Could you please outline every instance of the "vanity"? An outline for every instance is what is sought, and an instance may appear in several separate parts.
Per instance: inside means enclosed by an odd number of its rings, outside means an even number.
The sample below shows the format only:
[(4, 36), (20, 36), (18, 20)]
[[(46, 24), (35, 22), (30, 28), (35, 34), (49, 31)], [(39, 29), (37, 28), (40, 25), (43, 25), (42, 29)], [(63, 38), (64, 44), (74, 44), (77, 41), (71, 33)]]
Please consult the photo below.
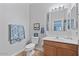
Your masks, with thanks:
[[(77, 38), (79, 35), (78, 31), (79, 32), (78, 26), (79, 28), (78, 23), (79, 21), (78, 20), (79, 18), (77, 14), (78, 14), (78, 6), (79, 4), (70, 4), (73, 6), (71, 6), (69, 10), (69, 8), (65, 8), (64, 4), (63, 7), (59, 8), (61, 7), (53, 9), (52, 10), (49, 14), (48, 12), (47, 23), (48, 27), (47, 25), (47, 30), (48, 34), (47, 32), (47, 37), (43, 38), (42, 40), (43, 40), (44, 54), (46, 56), (78, 56), (79, 54), (78, 49), (79, 51), (79, 39), (78, 41), (79, 38)], [(63, 36), (61, 37), (51, 37), (53, 36)], [(73, 36), (73, 38), (69, 38), (72, 37)]]
[(57, 38), (49, 37), (45, 37), (44, 39), (43, 37), (43, 42), (44, 52), (44, 56), (78, 56), (78, 40), (68, 39)]

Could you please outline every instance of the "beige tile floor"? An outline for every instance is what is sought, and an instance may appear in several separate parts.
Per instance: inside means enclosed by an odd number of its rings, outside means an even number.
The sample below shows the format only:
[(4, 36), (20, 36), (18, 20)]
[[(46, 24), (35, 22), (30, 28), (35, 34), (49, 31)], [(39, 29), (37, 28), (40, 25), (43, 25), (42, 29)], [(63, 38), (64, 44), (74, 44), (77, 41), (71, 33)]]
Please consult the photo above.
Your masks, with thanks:
[[(33, 56), (43, 56), (43, 52), (39, 50), (35, 49), (35, 52)], [(16, 55), (17, 56), (26, 56), (27, 51), (26, 53), (26, 51), (22, 51), (22, 52)]]

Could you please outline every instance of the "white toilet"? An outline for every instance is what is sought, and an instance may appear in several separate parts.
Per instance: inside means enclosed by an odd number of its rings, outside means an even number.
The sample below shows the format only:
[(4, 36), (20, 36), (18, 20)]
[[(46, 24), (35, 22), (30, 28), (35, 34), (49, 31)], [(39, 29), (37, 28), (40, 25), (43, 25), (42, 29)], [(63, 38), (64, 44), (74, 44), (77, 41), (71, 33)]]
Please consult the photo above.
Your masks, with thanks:
[(38, 44), (39, 37), (32, 37), (32, 42), (27, 45), (26, 45), (25, 49), (27, 52), (27, 56), (32, 56), (33, 55), (35, 51), (34, 51), (36, 44)]

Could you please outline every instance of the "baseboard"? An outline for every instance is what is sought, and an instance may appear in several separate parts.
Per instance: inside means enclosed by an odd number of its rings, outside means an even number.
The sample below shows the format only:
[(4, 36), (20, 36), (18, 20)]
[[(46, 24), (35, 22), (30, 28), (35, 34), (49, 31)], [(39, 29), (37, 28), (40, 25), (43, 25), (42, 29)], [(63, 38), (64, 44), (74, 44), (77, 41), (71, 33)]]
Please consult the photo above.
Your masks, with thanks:
[(16, 56), (20, 53), (25, 50), (25, 48), (11, 55), (12, 56)]

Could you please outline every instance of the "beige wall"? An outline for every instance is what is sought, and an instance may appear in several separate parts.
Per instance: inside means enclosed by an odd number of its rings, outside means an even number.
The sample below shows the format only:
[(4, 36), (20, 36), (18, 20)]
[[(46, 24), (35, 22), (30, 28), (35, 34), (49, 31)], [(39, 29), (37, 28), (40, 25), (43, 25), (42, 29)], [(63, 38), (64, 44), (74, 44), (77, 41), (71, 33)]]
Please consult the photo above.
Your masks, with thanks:
[[(28, 42), (29, 38), (29, 4), (12, 4), (14, 3), (10, 4), (6, 4), (8, 3), (4, 4), (2, 4), (4, 3), (0, 4), (0, 55), (11, 55), (15, 54), (24, 48), (26, 43)], [(15, 44), (10, 44), (9, 41), (9, 30), (8, 32), (9, 28), (8, 30), (8, 24), (15, 24), (24, 25), (25, 31), (25, 35), (26, 33), (25, 37), (27, 37), (20, 42), (16, 42)]]

